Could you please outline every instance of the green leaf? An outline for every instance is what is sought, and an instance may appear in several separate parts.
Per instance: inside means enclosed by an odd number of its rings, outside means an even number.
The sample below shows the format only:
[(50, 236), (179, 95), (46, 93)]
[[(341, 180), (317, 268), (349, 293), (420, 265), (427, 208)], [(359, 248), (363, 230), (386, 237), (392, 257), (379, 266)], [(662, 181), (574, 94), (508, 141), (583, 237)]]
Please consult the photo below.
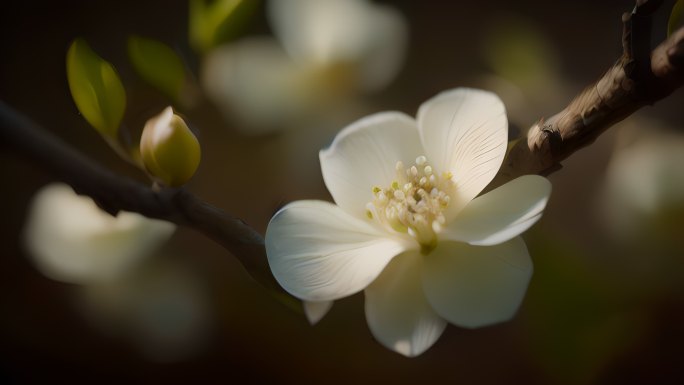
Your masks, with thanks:
[(682, 16), (684, 13), (684, 0), (678, 0), (673, 7), (672, 11), (669, 18), (668, 25), (668, 37), (681, 25), (682, 20)]
[(130, 60), (138, 74), (151, 85), (155, 87), (178, 103), (185, 84), (185, 68), (181, 60), (175, 52), (168, 46), (156, 40), (144, 38), (137, 36), (131, 36), (128, 41), (128, 52)]
[(111, 64), (100, 57), (93, 51), (83, 39), (79, 38), (73, 41), (67, 53), (66, 65), (68, 82), (73, 99), (79, 111), (89, 123), (103, 135), (112, 139), (116, 139), (119, 127), (124, 114), (126, 103), (126, 95), (125, 90), (115, 69)]
[(237, 36), (247, 23), (258, 4), (258, 0), (215, 0), (211, 1), (203, 0), (190, 0), (189, 7), (189, 38), (191, 46), (198, 52), (205, 53), (212, 48)]

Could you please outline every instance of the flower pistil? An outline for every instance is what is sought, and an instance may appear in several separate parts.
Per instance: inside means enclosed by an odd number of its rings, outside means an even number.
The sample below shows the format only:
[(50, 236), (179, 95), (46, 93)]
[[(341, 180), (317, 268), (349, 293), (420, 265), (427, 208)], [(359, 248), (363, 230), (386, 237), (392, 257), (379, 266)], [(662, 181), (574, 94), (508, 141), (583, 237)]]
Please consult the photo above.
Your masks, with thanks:
[(366, 206), (366, 214), (369, 219), (376, 220), (396, 232), (408, 234), (418, 242), (424, 255), (437, 246), (437, 235), (441, 230), (446, 221), (444, 211), (449, 205), (451, 196), (455, 189), (451, 173), (445, 172), (440, 175), (435, 172), (425, 156), (421, 155), (416, 158), (414, 166), (406, 167), (400, 160), (396, 164), (396, 177), (388, 188), (374, 186), (372, 190), (373, 198)]

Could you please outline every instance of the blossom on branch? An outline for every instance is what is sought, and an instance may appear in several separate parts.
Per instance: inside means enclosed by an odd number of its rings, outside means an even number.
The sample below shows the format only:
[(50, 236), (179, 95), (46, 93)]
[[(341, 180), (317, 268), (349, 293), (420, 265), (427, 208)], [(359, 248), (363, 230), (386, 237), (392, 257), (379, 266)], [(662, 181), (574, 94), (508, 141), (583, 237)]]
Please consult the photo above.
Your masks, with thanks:
[[(520, 234), (534, 224), (540, 217), (550, 194), (551, 185), (544, 177), (529, 175), (518, 178), (486, 194), (478, 196), (499, 170), (506, 152), (508, 135), (505, 108), (498, 97), (488, 92), (471, 89), (455, 89), (440, 94), (421, 105), (416, 120), (400, 112), (383, 112), (362, 119), (341, 130), (329, 148), (319, 152), (324, 181), (336, 204), (312, 200), (291, 202), (272, 217), (266, 233), (266, 249), (270, 266), (278, 282), (291, 294), (308, 302), (308, 309), (324, 309), (326, 303), (364, 290), (367, 322), (375, 338), (385, 346), (407, 356), (418, 356), (435, 342), (449, 323), (468, 328), (480, 327), (508, 320), (514, 315), (522, 300), (532, 273), (532, 263)], [(320, 311), (309, 318), (321, 318)]]

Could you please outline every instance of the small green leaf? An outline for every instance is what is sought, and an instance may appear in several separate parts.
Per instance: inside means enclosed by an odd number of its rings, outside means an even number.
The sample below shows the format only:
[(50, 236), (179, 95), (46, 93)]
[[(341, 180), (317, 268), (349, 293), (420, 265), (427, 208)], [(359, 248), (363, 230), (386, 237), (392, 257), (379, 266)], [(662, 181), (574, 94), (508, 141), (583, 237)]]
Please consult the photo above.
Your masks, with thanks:
[(668, 25), (668, 36), (670, 36), (675, 30), (677, 28), (681, 25), (682, 20), (682, 16), (684, 13), (684, 0), (678, 0), (673, 7), (672, 11), (669, 18)]
[(178, 103), (185, 84), (185, 68), (181, 60), (178, 56), (170, 47), (156, 40), (144, 38), (136, 36), (131, 36), (128, 41), (128, 52), (130, 60), (138, 74), (151, 85), (155, 87)]
[(258, 0), (215, 0), (211, 1), (203, 0), (190, 0), (189, 9), (189, 38), (191, 46), (198, 52), (205, 53), (215, 46), (232, 39), (236, 37), (250, 18), (258, 3)]
[(87, 121), (103, 135), (112, 139), (116, 139), (119, 127), (124, 115), (126, 103), (126, 94), (122, 83), (113, 66), (95, 53), (82, 38), (78, 38), (72, 43), (67, 53), (67, 76), (71, 94), (78, 109)]

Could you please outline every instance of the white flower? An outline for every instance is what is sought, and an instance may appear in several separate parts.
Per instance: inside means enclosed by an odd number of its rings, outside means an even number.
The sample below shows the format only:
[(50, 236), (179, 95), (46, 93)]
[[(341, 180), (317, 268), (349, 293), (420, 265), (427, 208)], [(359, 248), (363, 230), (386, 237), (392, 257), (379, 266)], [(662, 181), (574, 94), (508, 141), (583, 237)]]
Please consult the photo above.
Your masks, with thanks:
[(366, 0), (275, 0), (268, 3), (269, 20), (279, 41), (263, 37), (252, 37), (217, 48), (208, 54), (203, 65), (202, 83), (209, 97), (226, 113), (234, 113), (245, 122), (263, 130), (273, 125), (311, 113), (349, 93), (357, 91), (370, 92), (383, 88), (396, 76), (404, 60), (407, 36), (406, 22), (394, 8), (373, 4)]
[(117, 277), (171, 236), (176, 226), (168, 222), (150, 219), (136, 213), (120, 212), (115, 218), (99, 209), (92, 199), (77, 195), (68, 185), (56, 183), (42, 188), (33, 199), (24, 233), (25, 244), (37, 267), (43, 274), (58, 281), (81, 284), (89, 284)]
[(313, 200), (292, 202), (272, 217), (266, 233), (266, 249), (271, 269), (279, 283), (293, 296), (316, 303), (307, 305), (310, 316), (323, 316), (326, 303), (365, 290), (366, 316), (371, 332), (385, 346), (407, 356), (420, 355), (437, 340), (448, 322), (470, 329), (509, 320), (520, 305), (532, 273), (532, 263), (520, 234), (539, 219), (550, 194), (550, 183), (541, 176), (523, 176), (477, 198), (497, 173), (507, 149), (507, 123), (504, 106), (495, 94), (471, 89), (456, 89), (439, 95), (420, 106), (417, 120), (398, 112), (385, 112), (366, 117), (342, 130), (329, 148), (320, 152), (323, 179), (336, 204)]

